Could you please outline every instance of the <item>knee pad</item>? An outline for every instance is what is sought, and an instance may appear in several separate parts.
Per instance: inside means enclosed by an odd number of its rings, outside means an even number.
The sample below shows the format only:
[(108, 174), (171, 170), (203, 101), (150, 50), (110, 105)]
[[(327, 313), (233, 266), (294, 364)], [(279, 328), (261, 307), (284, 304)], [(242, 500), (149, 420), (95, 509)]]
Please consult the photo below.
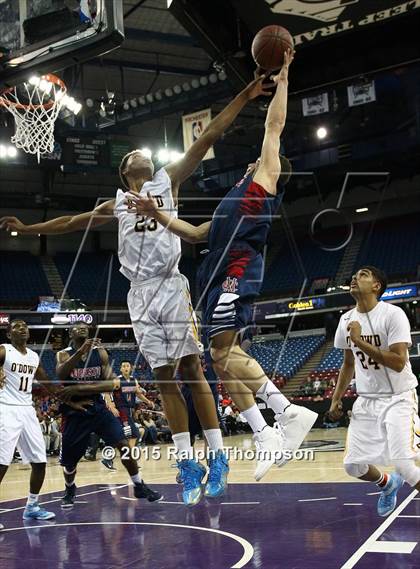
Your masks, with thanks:
[(396, 470), (409, 485), (413, 487), (417, 485), (420, 481), (420, 468), (416, 465), (414, 460), (410, 459), (403, 460), (399, 460), (394, 462)]
[(347, 474), (352, 477), (359, 478), (363, 476), (368, 472), (369, 468), (370, 467), (366, 464), (355, 464), (350, 463), (348, 464), (344, 463), (344, 468)]

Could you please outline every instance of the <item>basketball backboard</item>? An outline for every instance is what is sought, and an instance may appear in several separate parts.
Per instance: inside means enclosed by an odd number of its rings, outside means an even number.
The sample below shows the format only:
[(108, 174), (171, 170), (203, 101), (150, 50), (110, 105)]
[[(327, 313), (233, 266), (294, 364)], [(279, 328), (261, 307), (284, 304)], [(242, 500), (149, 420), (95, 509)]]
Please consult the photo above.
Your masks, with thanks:
[(101, 55), (119, 46), (124, 39), (123, 26), (123, 0), (0, 0), (0, 90), (18, 84), (34, 74), (53, 73), (70, 66)]

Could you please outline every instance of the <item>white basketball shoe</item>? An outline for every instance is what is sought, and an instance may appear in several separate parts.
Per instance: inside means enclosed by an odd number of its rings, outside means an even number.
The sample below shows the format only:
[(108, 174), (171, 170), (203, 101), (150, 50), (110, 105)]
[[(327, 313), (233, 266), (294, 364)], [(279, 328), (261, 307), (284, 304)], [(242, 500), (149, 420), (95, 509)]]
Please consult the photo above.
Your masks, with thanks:
[(273, 427), (267, 426), (260, 432), (255, 433), (253, 437), (257, 451), (256, 452), (257, 464), (254, 476), (256, 481), (260, 481), (274, 463), (283, 459), (284, 441), (284, 435), (282, 426), (278, 424)]
[(283, 430), (284, 434), (284, 452), (286, 460), (275, 461), (278, 466), (283, 466), (289, 460), (293, 459), (293, 453), (298, 450), (306, 436), (309, 432), (317, 419), (318, 414), (302, 406), (291, 404), (282, 415), (276, 413), (275, 419)]

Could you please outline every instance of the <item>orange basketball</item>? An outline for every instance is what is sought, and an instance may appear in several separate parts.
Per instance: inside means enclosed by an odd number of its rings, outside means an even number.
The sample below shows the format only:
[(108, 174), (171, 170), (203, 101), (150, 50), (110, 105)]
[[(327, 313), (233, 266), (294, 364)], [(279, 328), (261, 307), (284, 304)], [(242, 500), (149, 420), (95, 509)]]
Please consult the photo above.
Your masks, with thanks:
[(293, 39), (288, 30), (283, 27), (276, 25), (272, 25), (262, 28), (256, 35), (252, 44), (252, 55), (256, 63), (265, 70), (273, 70), (278, 69), (282, 66), (285, 52), (289, 49), (293, 49), (294, 45)]

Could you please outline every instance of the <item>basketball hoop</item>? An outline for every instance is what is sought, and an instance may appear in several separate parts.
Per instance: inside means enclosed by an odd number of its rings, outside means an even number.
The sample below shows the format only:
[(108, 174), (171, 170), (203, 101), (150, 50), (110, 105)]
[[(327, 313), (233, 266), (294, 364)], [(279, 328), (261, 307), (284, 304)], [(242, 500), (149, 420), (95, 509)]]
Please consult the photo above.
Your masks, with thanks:
[(67, 88), (63, 81), (52, 73), (38, 77), (31, 77), (29, 81), (17, 86), (7, 89), (0, 93), (0, 106), (4, 107), (13, 115), (15, 122), (15, 134), (10, 140), (17, 147), (28, 153), (37, 155), (39, 160), (41, 155), (51, 153), (54, 148), (54, 124), (62, 107), (66, 106), (71, 110), (72, 103), (79, 105), (75, 101), (66, 96)]

